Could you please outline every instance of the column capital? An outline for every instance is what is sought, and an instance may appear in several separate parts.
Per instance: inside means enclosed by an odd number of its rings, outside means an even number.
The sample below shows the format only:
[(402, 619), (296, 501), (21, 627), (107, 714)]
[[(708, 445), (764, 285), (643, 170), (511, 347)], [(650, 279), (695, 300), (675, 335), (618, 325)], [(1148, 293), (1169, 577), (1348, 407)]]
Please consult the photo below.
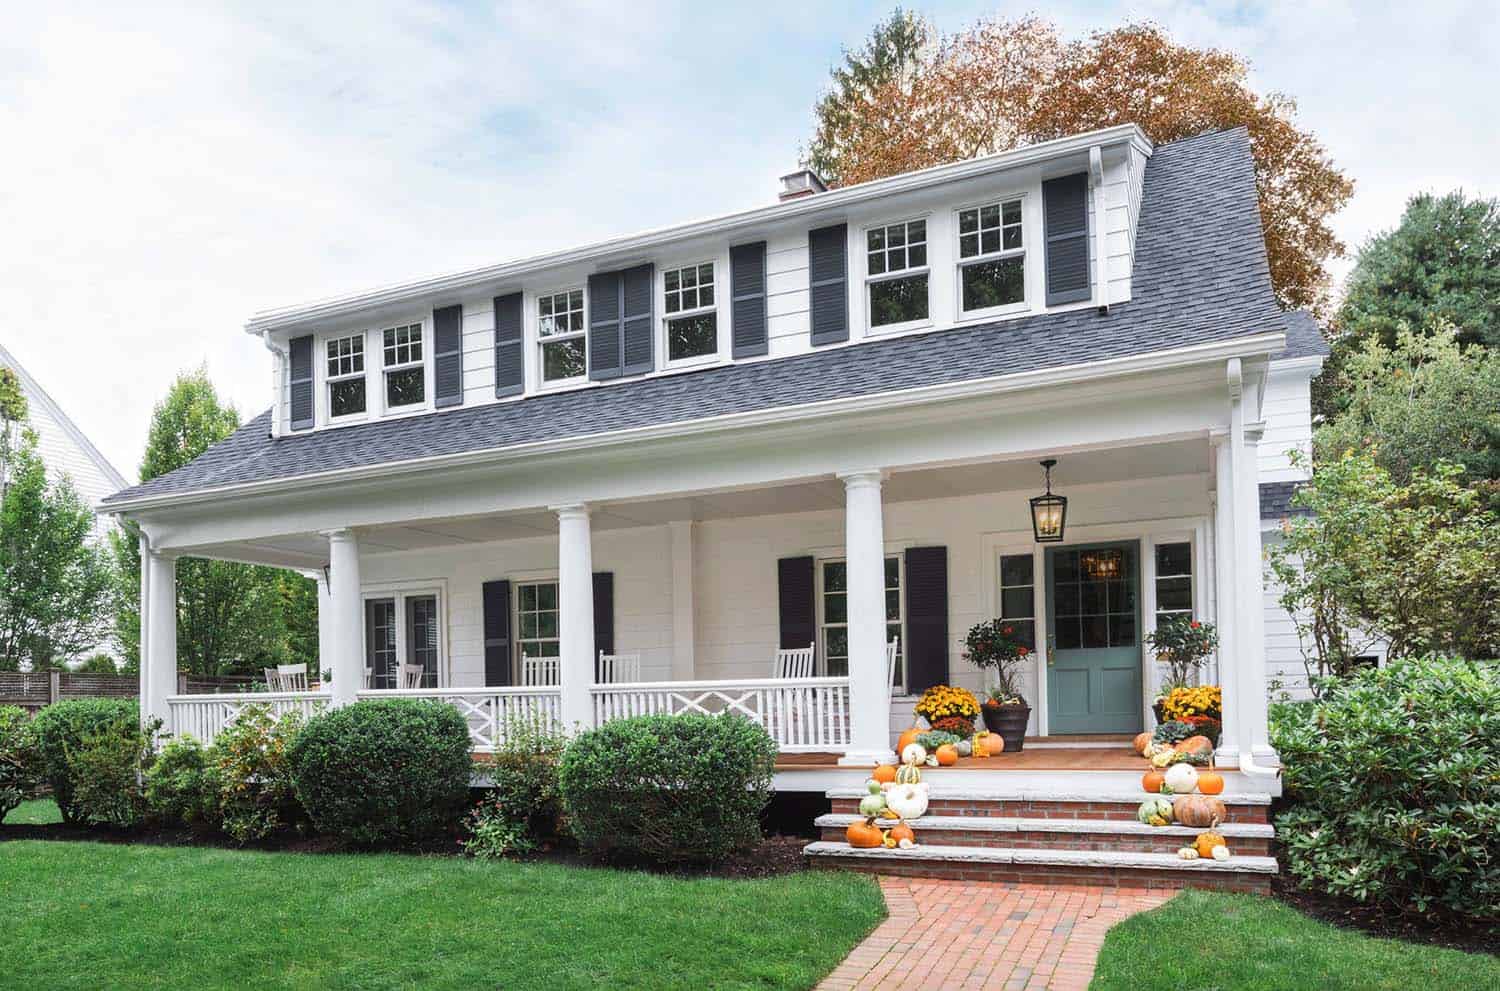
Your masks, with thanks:
[(835, 476), (845, 483), (846, 488), (855, 488), (863, 486), (880, 486), (889, 476), (889, 470), (880, 468), (862, 468), (837, 472)]
[(355, 531), (350, 527), (345, 527), (317, 531), (319, 534), (331, 542), (336, 542), (351, 541), (355, 539)]
[(1229, 427), (1213, 427), (1208, 432), (1208, 438), (1211, 445), (1215, 447), (1221, 446), (1229, 443), (1231, 438), (1231, 433)]
[(547, 508), (556, 514), (559, 520), (587, 518), (591, 515), (591, 505), (582, 502), (552, 505)]
[(180, 555), (174, 551), (157, 548), (149, 545), (146, 549), (148, 557), (157, 561), (170, 563), (175, 562)]

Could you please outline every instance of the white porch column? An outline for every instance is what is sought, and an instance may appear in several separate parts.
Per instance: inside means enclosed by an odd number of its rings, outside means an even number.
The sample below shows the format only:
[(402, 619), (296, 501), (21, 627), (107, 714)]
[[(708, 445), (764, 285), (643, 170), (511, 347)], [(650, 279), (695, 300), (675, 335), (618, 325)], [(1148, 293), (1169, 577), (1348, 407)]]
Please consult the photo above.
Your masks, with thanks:
[(143, 689), (141, 716), (143, 721), (155, 718), (163, 720), (163, 732), (174, 733), (166, 697), (177, 693), (177, 606), (175, 582), (175, 556), (147, 547), (143, 538), (143, 591), (141, 615), (142, 645), (141, 663)]
[(1264, 422), (1247, 422), (1235, 451), (1238, 461), (1235, 474), (1237, 496), (1235, 530), (1236, 540), (1241, 543), (1237, 589), (1239, 594), (1240, 686), (1242, 718), (1240, 729), (1241, 747), (1248, 746), (1257, 763), (1262, 765), (1279, 763), (1279, 757), (1269, 743), (1267, 706), (1264, 616), (1263, 563), (1259, 505), (1258, 446), (1264, 431)]
[(572, 504), (553, 507), (559, 521), (559, 654), (560, 714), (564, 729), (569, 732), (593, 727), (593, 711), (590, 687), (594, 679), (594, 628), (590, 514), (587, 505)]
[(840, 474), (846, 486), (846, 550), (850, 719), (850, 748), (840, 764), (866, 766), (895, 759), (890, 746), (890, 686), (887, 680), (885, 653), (884, 539), (881, 494), (883, 471), (865, 470)]
[(695, 676), (695, 597), (694, 574), (694, 523), (689, 520), (670, 522), (672, 567), (672, 679), (678, 681), (692, 681)]
[[(357, 692), (364, 687), (363, 615), (358, 540), (352, 529), (338, 529), (323, 533), (329, 543), (329, 559), (328, 600), (330, 619), (327, 627), (330, 652), (326, 662), (322, 662), (332, 673), (331, 695), (334, 706), (355, 702)], [(320, 621), (320, 642), (323, 626)]]
[(1227, 432), (1211, 437), (1215, 461), (1214, 521), (1216, 624), (1219, 634), (1218, 675), (1223, 695), (1223, 728), (1216, 758), (1222, 764), (1233, 767), (1239, 760), (1241, 713), (1238, 663), (1236, 659), (1238, 606), (1236, 598), (1235, 565), (1238, 553), (1234, 537), (1234, 468), (1231, 444)]

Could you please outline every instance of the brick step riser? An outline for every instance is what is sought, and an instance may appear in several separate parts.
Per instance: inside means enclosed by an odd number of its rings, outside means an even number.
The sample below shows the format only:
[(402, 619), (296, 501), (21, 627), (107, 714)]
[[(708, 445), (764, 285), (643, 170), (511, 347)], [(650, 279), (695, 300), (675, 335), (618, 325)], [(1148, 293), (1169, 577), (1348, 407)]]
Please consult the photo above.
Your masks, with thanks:
[(841, 869), (892, 876), (1053, 886), (1066, 885), (1089, 885), (1174, 890), (1186, 887), (1265, 894), (1270, 892), (1271, 880), (1268, 875), (1243, 875), (1187, 874), (1145, 869), (1062, 867), (1047, 865), (984, 864), (873, 860), (862, 862), (842, 857), (821, 857), (813, 855), (809, 858), (811, 866), (822, 869)]
[[(918, 821), (914, 826), (918, 844), (965, 846), (989, 848), (1052, 849), (1162, 853), (1174, 853), (1182, 847), (1192, 843), (1193, 837), (1143, 835), (1001, 832), (954, 829), (923, 829)], [(1269, 839), (1235, 837), (1228, 842), (1235, 854), (1263, 856), (1271, 854)], [(843, 827), (822, 827), (821, 840), (843, 842), (847, 838)]]
[[(987, 817), (993, 816), (1019, 818), (1104, 820), (1134, 820), (1139, 804), (1104, 802), (1053, 802), (953, 800), (935, 799), (929, 803), (927, 815)], [(1267, 823), (1267, 806), (1227, 804), (1228, 823)], [(830, 800), (832, 813), (858, 814), (858, 799), (835, 798)], [(1148, 797), (1143, 792), (1141, 802)]]

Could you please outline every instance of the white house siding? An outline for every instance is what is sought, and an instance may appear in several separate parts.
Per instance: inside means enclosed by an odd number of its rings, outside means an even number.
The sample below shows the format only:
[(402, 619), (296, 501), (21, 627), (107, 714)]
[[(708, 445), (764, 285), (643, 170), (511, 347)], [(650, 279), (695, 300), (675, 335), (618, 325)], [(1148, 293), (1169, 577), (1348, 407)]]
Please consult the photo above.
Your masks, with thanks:
[(1268, 377), (1262, 408), (1265, 431), (1259, 446), (1259, 477), (1262, 482), (1294, 480), (1309, 478), (1308, 461), (1304, 460), (1302, 468), (1294, 468), (1288, 455), (1291, 450), (1301, 451), (1306, 459), (1311, 457), (1312, 417), (1310, 394), (1310, 380), (1317, 370), (1273, 361)]
[[(767, 678), (778, 641), (777, 560), (790, 556), (843, 557), (844, 511), (833, 508), (819, 511), (699, 522), (693, 529), (695, 679)], [(981, 672), (959, 660), (957, 645), (970, 625), (997, 615), (995, 571), (999, 552), (1031, 552), (1028, 490), (908, 502), (888, 502), (883, 509), (887, 550), (894, 555), (912, 546), (944, 545), (948, 548), (949, 584), (950, 681), (977, 691), (983, 689)], [(367, 592), (398, 587), (442, 587), (446, 601), (450, 685), (483, 684), (481, 584), (496, 579), (523, 580), (556, 576), (557, 543), (554, 535), (495, 543), (362, 555), (362, 578)], [(668, 525), (602, 530), (596, 521), (592, 545), (594, 570), (614, 572), (616, 649), (642, 653), (642, 677), (647, 680), (673, 679), (672, 536)], [(1069, 528), (1113, 527), (1105, 540), (1139, 534), (1168, 519), (1207, 518), (1207, 475), (1070, 487)], [(1203, 610), (1210, 610), (1207, 574), (1197, 576)], [(1033, 670), (1024, 679), (1026, 694), (1035, 700), (1039, 679)]]

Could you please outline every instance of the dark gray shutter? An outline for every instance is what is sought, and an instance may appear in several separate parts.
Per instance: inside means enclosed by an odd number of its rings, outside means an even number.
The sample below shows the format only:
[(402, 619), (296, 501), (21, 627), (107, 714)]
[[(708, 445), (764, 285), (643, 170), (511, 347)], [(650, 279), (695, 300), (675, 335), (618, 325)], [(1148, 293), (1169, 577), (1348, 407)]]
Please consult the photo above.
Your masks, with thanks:
[(1072, 175), (1045, 180), (1042, 184), (1046, 267), (1046, 302), (1048, 306), (1087, 300), (1091, 297), (1088, 234), (1087, 173)]
[(905, 625), (907, 641), (903, 649), (907, 667), (907, 691), (916, 695), (937, 684), (946, 684), (948, 680), (948, 573), (945, 546), (908, 548), (905, 554)]
[(814, 642), (816, 634), (814, 569), (815, 564), (812, 556), (778, 559), (779, 648), (784, 649), (805, 648)]
[(510, 623), (510, 583), (507, 579), (482, 583), (485, 684), (489, 686), (503, 686), (511, 684), (512, 678)]
[(624, 270), (621, 274), (623, 374), (628, 375), (648, 372), (654, 369), (653, 352), (654, 328), (653, 324), (654, 266), (649, 263)]
[(524, 391), (524, 368), (522, 294), (518, 292), (494, 298), (495, 395), (501, 397), (519, 394)]
[(847, 225), (841, 224), (809, 231), (810, 324), (812, 345), (818, 345), (846, 341), (849, 337), (847, 294)]
[(433, 309), (434, 341), (434, 408), (441, 408), (460, 405), (463, 399), (462, 341), (462, 306), (457, 304)]
[(309, 335), (291, 339), (289, 343), (290, 357), (289, 393), (290, 409), (290, 428), (295, 431), (311, 429), (314, 425), (313, 337)]
[(738, 358), (768, 354), (767, 319), (766, 242), (761, 241), (730, 247), (732, 308), (732, 358)]
[(595, 572), (593, 577), (594, 653), (595, 678), (596, 683), (602, 674), (598, 669), (598, 657), (600, 650), (611, 655), (615, 650), (614, 607), (614, 585), (612, 572)]
[(606, 272), (591, 275), (588, 280), (588, 299), (589, 318), (588, 347), (589, 377), (594, 380), (614, 378), (622, 374), (621, 272)]

